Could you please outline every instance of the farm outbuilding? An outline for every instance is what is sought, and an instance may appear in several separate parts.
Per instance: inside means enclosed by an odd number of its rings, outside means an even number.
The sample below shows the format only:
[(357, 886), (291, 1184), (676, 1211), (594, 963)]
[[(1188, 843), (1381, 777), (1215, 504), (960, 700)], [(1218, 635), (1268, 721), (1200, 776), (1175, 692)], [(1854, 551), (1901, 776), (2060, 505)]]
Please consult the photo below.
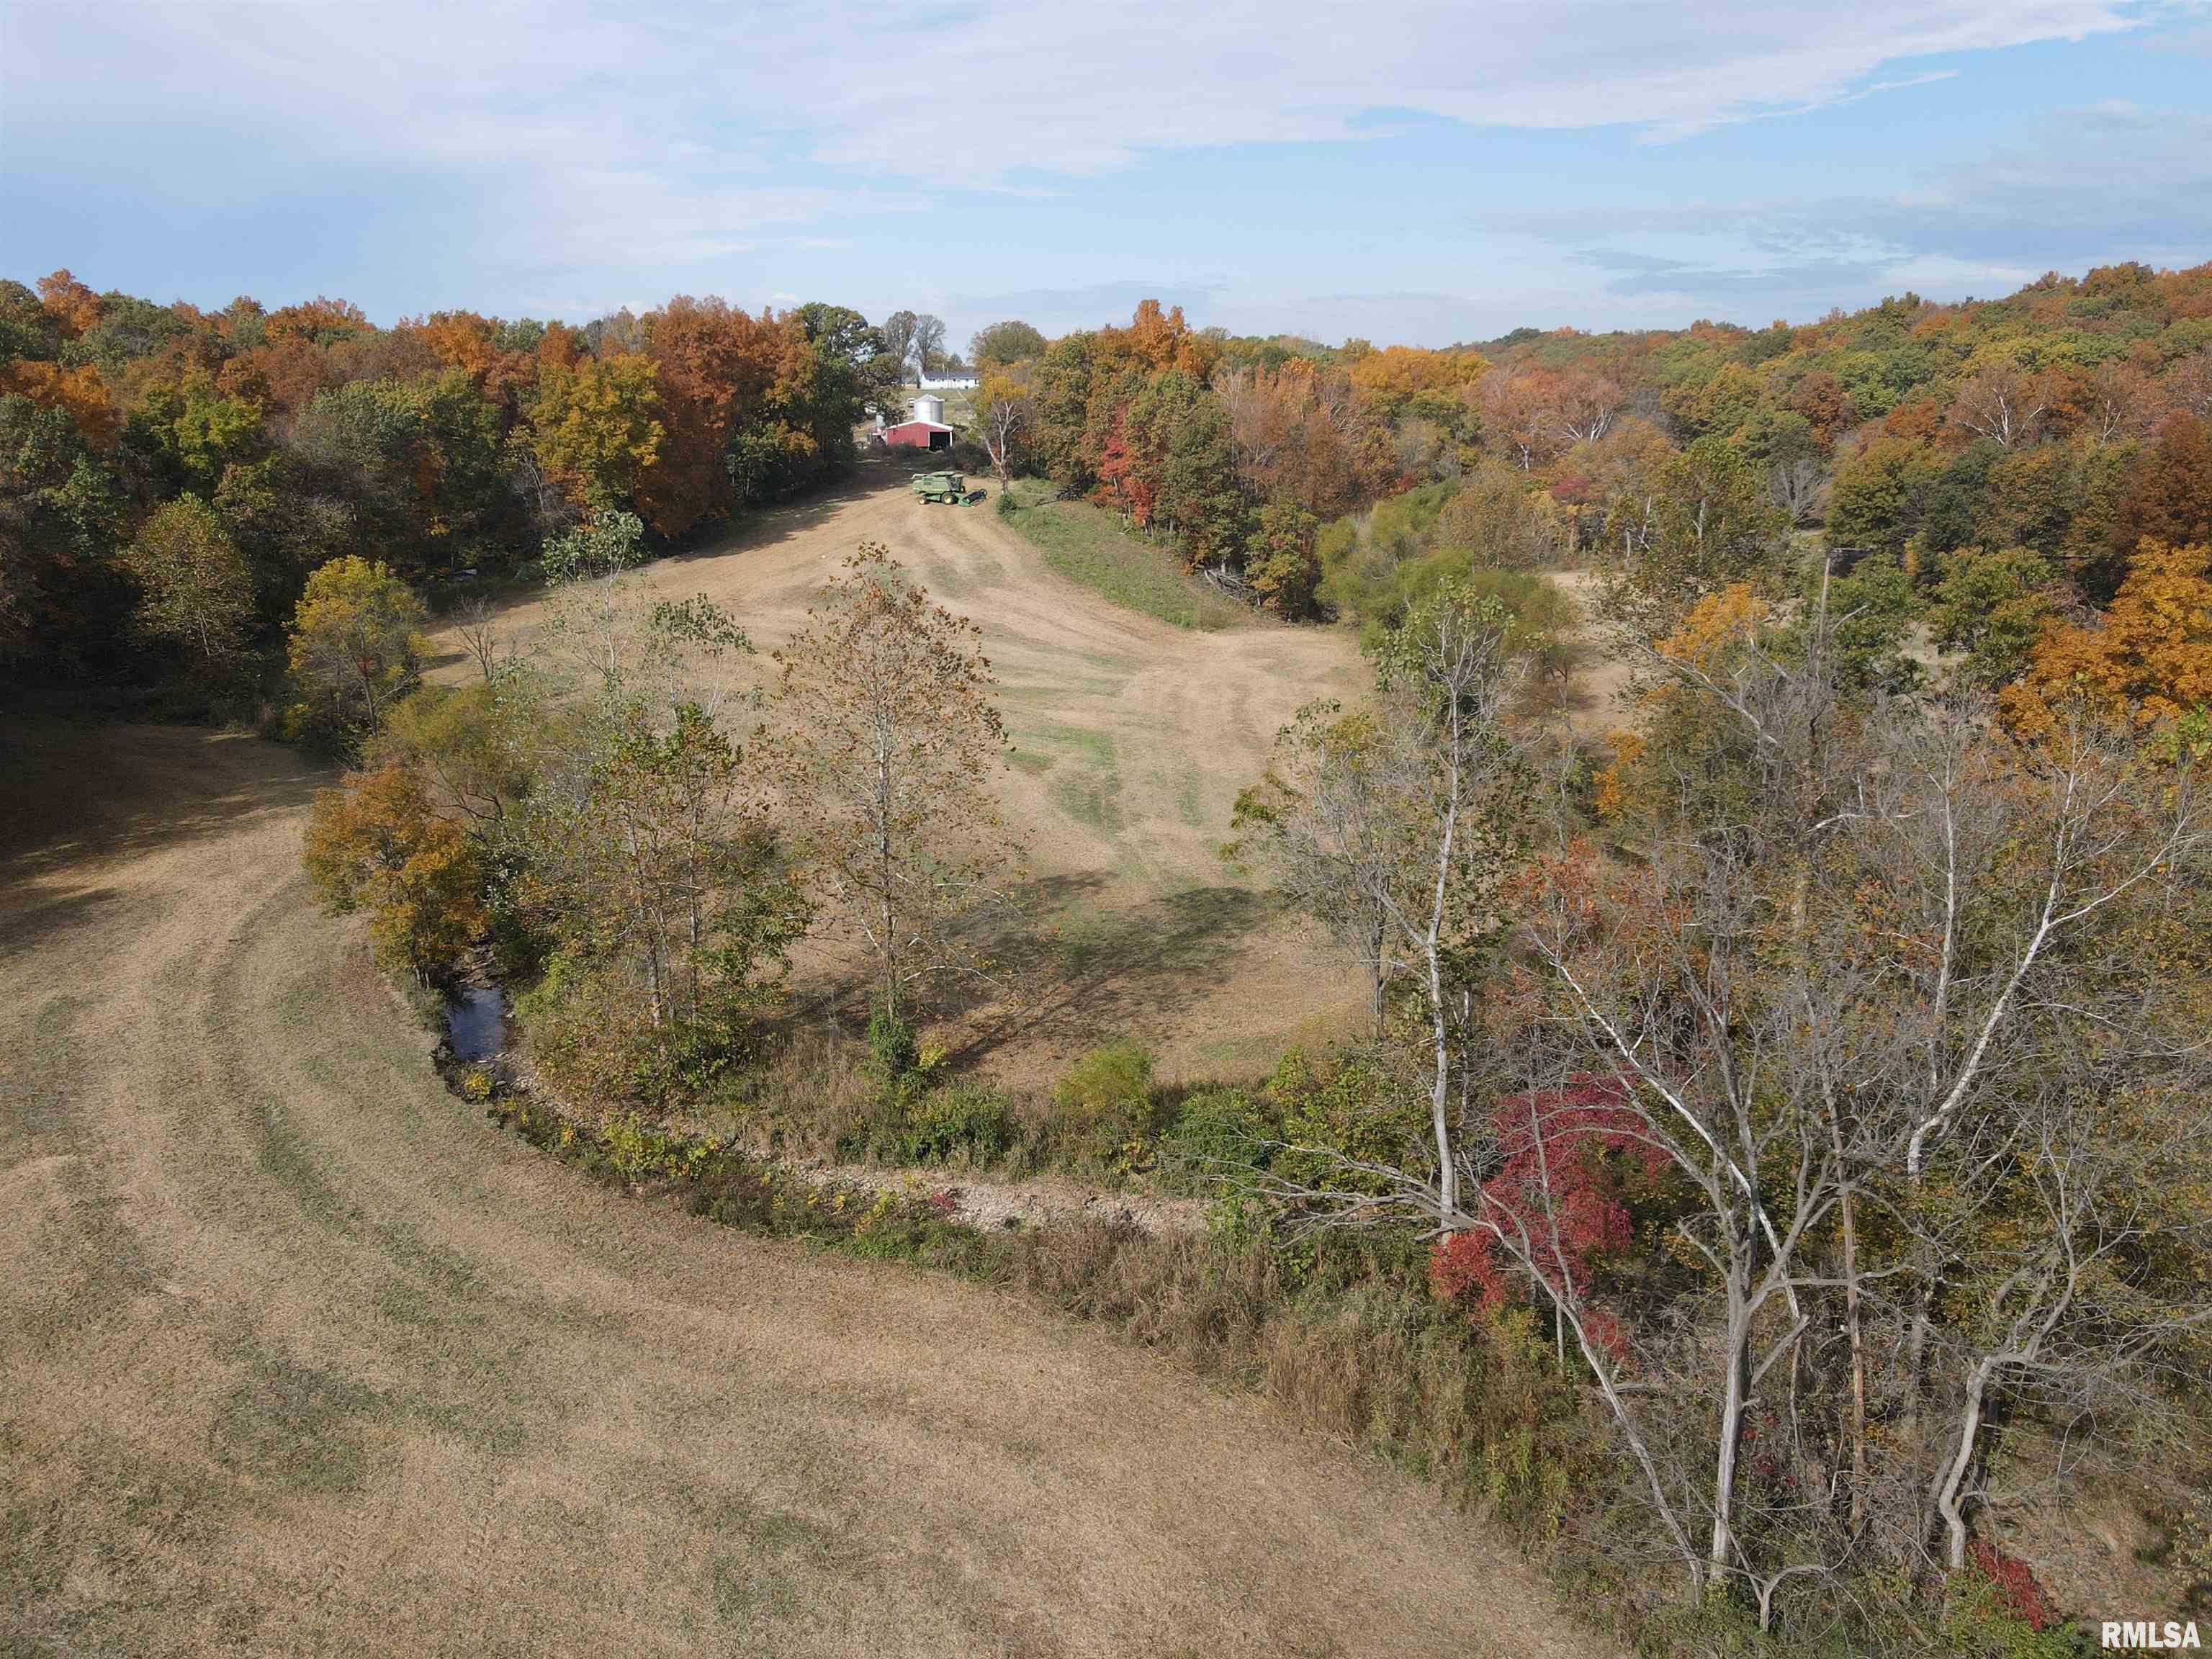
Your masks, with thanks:
[(950, 450), (954, 429), (942, 421), (943, 402), (938, 398), (925, 396), (915, 400), (910, 420), (882, 428), (878, 435), (887, 447), (932, 450)]

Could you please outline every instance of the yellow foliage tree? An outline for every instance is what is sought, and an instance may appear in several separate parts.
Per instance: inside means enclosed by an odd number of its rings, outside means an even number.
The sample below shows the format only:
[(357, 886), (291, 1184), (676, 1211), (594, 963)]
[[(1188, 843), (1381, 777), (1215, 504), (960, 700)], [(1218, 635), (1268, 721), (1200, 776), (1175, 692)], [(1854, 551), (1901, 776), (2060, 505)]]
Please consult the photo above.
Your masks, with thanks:
[(353, 728), (380, 729), (385, 710), (412, 684), (418, 661), (425, 611), (407, 585), (384, 564), (349, 556), (328, 562), (311, 574), (295, 611), (289, 645), (289, 663), (302, 701), (287, 716), (295, 736), (313, 730), (336, 732)]
[(476, 849), (464, 831), (438, 815), (421, 775), (397, 763), (349, 779), (346, 787), (319, 793), (311, 810), (302, 857), (311, 884), (328, 909), (340, 915), (366, 909), (380, 957), (428, 982), (448, 974), (489, 924), (481, 901), (483, 872)]
[(1738, 582), (1702, 596), (1676, 630), (1653, 642), (1652, 650), (1677, 671), (1647, 685), (1638, 700), (1634, 726), (1610, 733), (1614, 760), (1595, 775), (1596, 813), (1603, 821), (1630, 832), (1650, 827), (1688, 788), (1699, 790), (1723, 772), (1722, 763), (1738, 738), (1732, 728), (1714, 726), (1685, 690), (1689, 682), (1724, 679), (1774, 623), (1773, 609), (1752, 584)]
[(142, 589), (136, 615), (144, 631), (183, 650), (204, 674), (216, 675), (238, 655), (252, 617), (253, 587), (247, 564), (213, 510), (197, 496), (186, 495), (156, 511), (119, 560)]
[(2172, 720), (2212, 704), (2212, 548), (2201, 544), (2180, 546), (2148, 538), (2139, 544), (2128, 575), (2106, 612), (2094, 623), (2054, 628), (2033, 647), (2027, 675), (2001, 696), (2007, 724), (2022, 736), (2042, 737), (2055, 729), (2057, 707), (2074, 698), (2084, 699), (2097, 711), (2124, 717), (2141, 727)]
[(1486, 361), (1475, 352), (1462, 350), (1431, 350), (1403, 346), (1390, 346), (1363, 354), (1352, 360), (1347, 369), (1352, 384), (1369, 403), (1394, 417), (1424, 393), (1451, 398), (1477, 385), (1489, 367)]
[(542, 372), (538, 395), (531, 413), (530, 445), (544, 467), (568, 484), (582, 504), (597, 508), (633, 501), (645, 472), (658, 460), (665, 436), (656, 364), (651, 357), (633, 354), (603, 359), (583, 358), (571, 368), (549, 363)]

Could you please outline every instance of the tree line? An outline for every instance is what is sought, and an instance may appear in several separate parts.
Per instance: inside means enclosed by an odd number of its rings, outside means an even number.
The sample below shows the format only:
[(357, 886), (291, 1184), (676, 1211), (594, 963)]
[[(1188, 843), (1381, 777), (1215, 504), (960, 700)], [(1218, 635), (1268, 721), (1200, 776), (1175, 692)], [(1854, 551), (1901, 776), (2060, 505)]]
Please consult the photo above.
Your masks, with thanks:
[(328, 299), (270, 310), (244, 297), (218, 312), (98, 293), (59, 270), (32, 288), (0, 282), (0, 664), (23, 680), (76, 674), (127, 682), (170, 676), (200, 688), (221, 685), (289, 621), (312, 573), (341, 557), (382, 563), (418, 588), (526, 568), (545, 544), (601, 508), (635, 512), (662, 545), (835, 477), (852, 465), (854, 423), (902, 377), (906, 366), (859, 313), (826, 303), (752, 314), (716, 299), (678, 298), (641, 317), (623, 312), (583, 326), (445, 312), (379, 328), (352, 305)]
[(975, 435), (1003, 478), (1025, 471), (1102, 505), (1283, 615), (1392, 621), (1418, 594), (1452, 574), (1605, 559), (1710, 580), (1788, 568), (1794, 550), (1815, 538), (1864, 565), (1851, 600), (1972, 655), (1992, 690), (2020, 674), (2044, 632), (2095, 618), (2128, 583), (2145, 539), (2182, 549), (2212, 539), (2212, 266), (2166, 273), (2122, 264), (2075, 279), (2050, 276), (2005, 300), (1936, 305), (1911, 295), (1813, 324), (1605, 334), (1529, 330), (1440, 351), (1231, 336), (1146, 302), (1127, 325), (985, 349)]

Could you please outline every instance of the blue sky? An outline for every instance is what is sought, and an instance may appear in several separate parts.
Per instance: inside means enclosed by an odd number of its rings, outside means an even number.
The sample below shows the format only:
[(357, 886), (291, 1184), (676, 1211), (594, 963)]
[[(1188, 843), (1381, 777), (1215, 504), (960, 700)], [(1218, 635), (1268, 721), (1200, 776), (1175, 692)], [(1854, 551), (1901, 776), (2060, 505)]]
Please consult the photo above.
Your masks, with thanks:
[(754, 307), (833, 299), (878, 316), (902, 306), (944, 315), (957, 344), (981, 323), (1020, 315), (1049, 332), (1121, 318), (1148, 293), (1233, 330), (1440, 344), (1528, 325), (1599, 327), (1811, 318), (1911, 288), (1936, 297), (2003, 293), (2040, 273), (2131, 257), (2171, 265), (2212, 259), (2212, 0), (1861, 0), (1850, 8), (1612, 0), (1486, 0), (1486, 3), (1028, 3), (684, 5), (128, 4), (0, 0), (0, 273), (26, 281), (64, 264), (93, 285), (216, 306), (244, 291), (272, 306), (322, 293), (353, 299), (380, 320), (453, 307), (575, 319), (690, 291)]

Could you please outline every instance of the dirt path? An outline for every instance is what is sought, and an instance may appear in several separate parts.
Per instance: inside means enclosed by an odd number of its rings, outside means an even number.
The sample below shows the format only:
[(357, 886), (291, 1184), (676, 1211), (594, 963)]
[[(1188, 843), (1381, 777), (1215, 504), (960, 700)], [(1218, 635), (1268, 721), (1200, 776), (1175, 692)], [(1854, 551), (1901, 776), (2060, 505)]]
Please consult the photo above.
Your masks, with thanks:
[(314, 914), (296, 870), (301, 811), (317, 778), (288, 753), (248, 740), (145, 729), (82, 738), (17, 759), (0, 780), (0, 1617), (14, 1651), (471, 1654), (1573, 1654), (1585, 1652), (1520, 1568), (1407, 1479), (1293, 1436), (1262, 1403), (1215, 1395), (1166, 1364), (969, 1286), (753, 1240), (608, 1194), (477, 1121), (441, 1091), (349, 929)]
[[(1028, 895), (1035, 921), (1008, 975), (1028, 990), (1020, 1005), (977, 1009), (959, 1035), (1006, 1081), (1043, 1083), (1084, 1048), (1108, 1037), (1134, 1036), (1156, 1048), (1167, 1079), (1212, 1078), (1265, 1070), (1291, 1042), (1322, 1040), (1358, 1025), (1361, 999), (1339, 955), (1219, 860), (1236, 793), (1265, 771), (1277, 732), (1304, 703), (1325, 696), (1355, 697), (1364, 678), (1350, 633), (1268, 623), (1206, 634), (1180, 629), (1122, 608), (1060, 575), (989, 507), (927, 507), (911, 499), (902, 464), (872, 463), (841, 493), (762, 514), (726, 544), (649, 567), (647, 580), (671, 597), (702, 592), (735, 612), (764, 654), (791, 638), (817, 594), (861, 540), (883, 541), (944, 604), (981, 626), (1016, 752), (1000, 785), (1009, 818), (1026, 838), (1035, 882)], [(544, 614), (534, 600), (508, 608), (501, 619), (509, 641), (526, 643)], [(474, 672), (451, 638), (441, 678)]]

